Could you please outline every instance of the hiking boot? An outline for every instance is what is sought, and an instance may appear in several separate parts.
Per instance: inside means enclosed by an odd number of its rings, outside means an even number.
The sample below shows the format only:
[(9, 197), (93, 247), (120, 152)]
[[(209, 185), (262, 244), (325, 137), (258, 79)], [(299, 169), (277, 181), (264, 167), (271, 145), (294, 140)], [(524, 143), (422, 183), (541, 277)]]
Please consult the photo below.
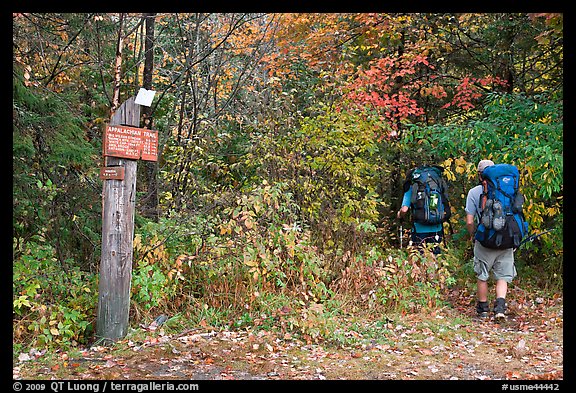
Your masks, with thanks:
[(482, 319), (487, 319), (489, 316), (489, 306), (487, 301), (481, 302), (479, 301), (476, 306), (476, 308), (477, 316)]
[(494, 230), (498, 231), (505, 227), (505, 219), (502, 205), (500, 201), (496, 200), (493, 203), (493, 226)]
[(486, 202), (481, 218), (481, 222), (484, 226), (486, 229), (490, 229), (492, 227), (493, 215), (492, 207), (494, 201), (491, 199), (487, 199)]
[(497, 320), (506, 318), (505, 317), (506, 304), (505, 299), (500, 297), (495, 300), (494, 305), (494, 310), (493, 308), (494, 314), (494, 318)]

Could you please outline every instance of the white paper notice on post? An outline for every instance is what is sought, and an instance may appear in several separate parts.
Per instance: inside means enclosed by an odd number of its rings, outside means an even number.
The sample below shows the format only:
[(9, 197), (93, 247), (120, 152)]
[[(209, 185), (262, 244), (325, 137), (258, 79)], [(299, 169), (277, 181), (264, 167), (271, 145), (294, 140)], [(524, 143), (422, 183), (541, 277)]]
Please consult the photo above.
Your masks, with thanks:
[(149, 107), (151, 106), (152, 102), (156, 92), (152, 90), (148, 90), (144, 88), (140, 88), (136, 98), (135, 100), (135, 104), (141, 105)]

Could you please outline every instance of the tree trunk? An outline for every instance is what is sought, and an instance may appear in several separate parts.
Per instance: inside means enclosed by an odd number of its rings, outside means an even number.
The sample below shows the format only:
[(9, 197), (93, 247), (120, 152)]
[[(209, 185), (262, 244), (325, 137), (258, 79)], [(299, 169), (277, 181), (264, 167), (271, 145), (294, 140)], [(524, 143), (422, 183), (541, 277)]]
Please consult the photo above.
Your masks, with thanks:
[(117, 41), (116, 58), (114, 72), (114, 84), (113, 88), (112, 109), (112, 114), (119, 107), (120, 103), (120, 92), (121, 70), (122, 61), (123, 41), (122, 32), (123, 26), (124, 14), (120, 12), (119, 17), (118, 37)]
[[(142, 214), (146, 217), (158, 222), (158, 218), (159, 214), (158, 209), (158, 190), (157, 179), (158, 161), (146, 161), (144, 164), (145, 183), (147, 188), (147, 192), (143, 199)], [(152, 90), (152, 80), (154, 65), (154, 39), (155, 13), (145, 13), (144, 17), (146, 21), (145, 48), (145, 58), (143, 78), (143, 87), (148, 90)], [(152, 111), (152, 107), (142, 107), (144, 124), (144, 128), (151, 129), (153, 124)]]

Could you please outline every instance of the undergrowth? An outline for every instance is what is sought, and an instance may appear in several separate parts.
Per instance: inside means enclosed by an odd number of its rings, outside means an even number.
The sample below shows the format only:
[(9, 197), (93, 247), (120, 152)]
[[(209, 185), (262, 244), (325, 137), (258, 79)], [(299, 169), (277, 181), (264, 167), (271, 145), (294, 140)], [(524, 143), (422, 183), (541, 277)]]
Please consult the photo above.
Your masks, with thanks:
[[(150, 324), (159, 314), (169, 316), (165, 329), (176, 332), (189, 328), (275, 331), (281, 335), (297, 336), (310, 343), (329, 341), (342, 346), (358, 339), (348, 335), (350, 331), (363, 331), (365, 341), (382, 334), (391, 320), (399, 315), (424, 313), (450, 306), (447, 294), (453, 286), (468, 286), (471, 292), (474, 283), (470, 253), (448, 245), (436, 258), (427, 250), (387, 248), (375, 245), (354, 254), (348, 251), (340, 254), (342, 268), (330, 282), (323, 270), (323, 257), (310, 242), (310, 232), (295, 225), (293, 221), (282, 222), (282, 213), (274, 210), (274, 198), (266, 199), (265, 188), (258, 199), (264, 206), (257, 212), (245, 201), (229, 211), (222, 225), (213, 227), (215, 232), (207, 233), (191, 222), (184, 224), (169, 219), (141, 226), (135, 238), (131, 293), (130, 324), (133, 329)], [(53, 249), (38, 239), (19, 251), (13, 274), (13, 291), (14, 355), (42, 350), (70, 350), (95, 343), (95, 316), (97, 312), (97, 275), (70, 268), (62, 269), (73, 263), (59, 264)], [(528, 282), (536, 275), (532, 267), (522, 266), (523, 281)], [(362, 315), (369, 322), (362, 328), (350, 329), (350, 323)]]

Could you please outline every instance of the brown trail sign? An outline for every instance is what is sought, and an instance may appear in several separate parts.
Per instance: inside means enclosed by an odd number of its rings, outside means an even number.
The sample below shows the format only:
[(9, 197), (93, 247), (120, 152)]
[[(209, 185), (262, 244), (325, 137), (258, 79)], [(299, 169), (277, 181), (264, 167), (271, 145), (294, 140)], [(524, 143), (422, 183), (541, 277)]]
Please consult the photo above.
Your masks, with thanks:
[(116, 166), (112, 166), (114, 167), (107, 167), (101, 168), (100, 172), (100, 176), (99, 176), (101, 180), (123, 180), (124, 178), (124, 167)]
[(140, 123), (140, 107), (133, 97), (126, 100), (113, 115), (106, 131), (104, 144), (105, 168), (101, 168), (101, 176), (105, 179), (103, 185), (102, 228), (102, 250), (100, 267), (98, 311), (96, 336), (106, 342), (112, 342), (125, 336), (128, 328), (133, 251), (134, 221), (136, 190), (137, 158), (156, 161), (157, 157), (157, 131), (135, 128)]
[(104, 155), (134, 159), (135, 160), (139, 159), (151, 161), (157, 161), (157, 155), (158, 135), (157, 131), (140, 128), (130, 127), (118, 125), (108, 125), (105, 132), (103, 145), (104, 149)]

